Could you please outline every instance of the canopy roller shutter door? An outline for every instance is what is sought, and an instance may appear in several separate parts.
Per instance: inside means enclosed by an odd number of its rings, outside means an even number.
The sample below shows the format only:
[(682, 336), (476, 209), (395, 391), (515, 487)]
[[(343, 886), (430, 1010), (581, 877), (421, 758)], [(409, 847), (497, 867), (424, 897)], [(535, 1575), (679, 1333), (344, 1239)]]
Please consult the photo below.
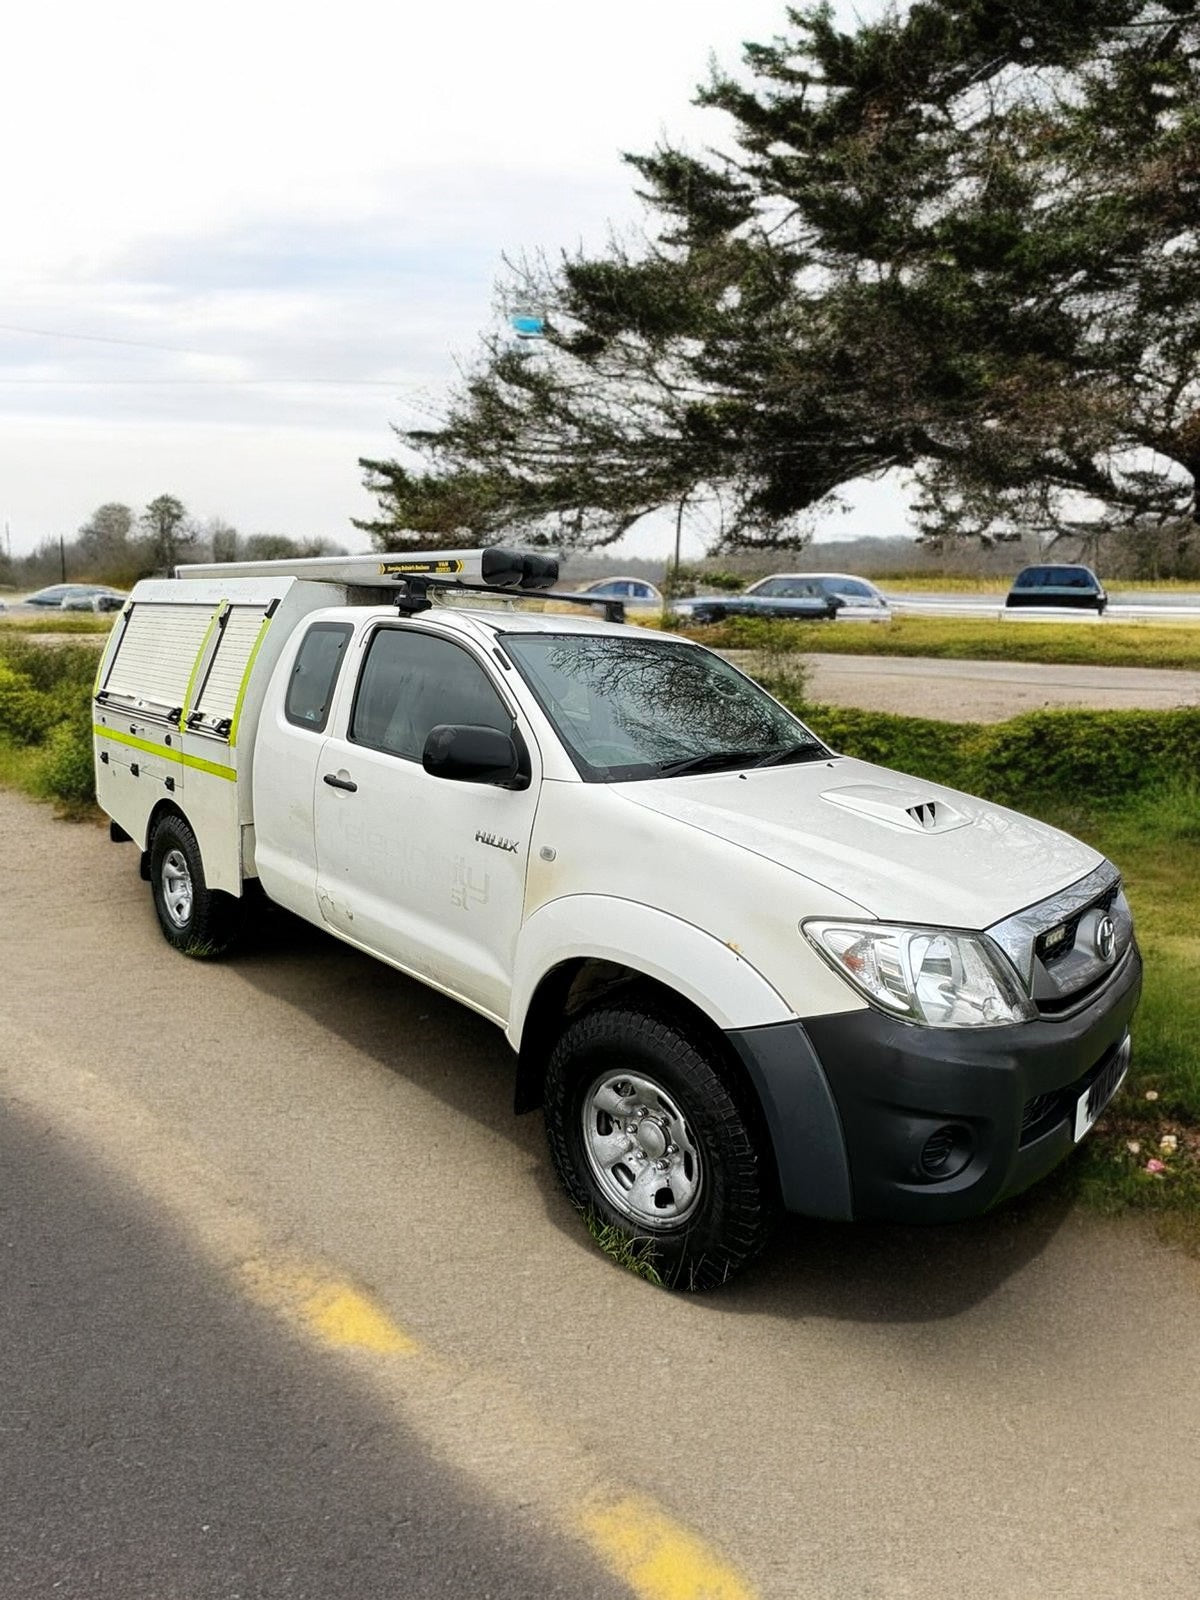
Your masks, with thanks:
[(213, 658), (194, 702), (193, 709), (209, 724), (233, 719), (245, 672), (263, 627), (266, 609), (261, 605), (234, 605), (230, 609), (222, 627)]
[(191, 675), (214, 612), (212, 604), (174, 604), (135, 602), (128, 616), (120, 643), (102, 688), (109, 693), (170, 709), (182, 707)]

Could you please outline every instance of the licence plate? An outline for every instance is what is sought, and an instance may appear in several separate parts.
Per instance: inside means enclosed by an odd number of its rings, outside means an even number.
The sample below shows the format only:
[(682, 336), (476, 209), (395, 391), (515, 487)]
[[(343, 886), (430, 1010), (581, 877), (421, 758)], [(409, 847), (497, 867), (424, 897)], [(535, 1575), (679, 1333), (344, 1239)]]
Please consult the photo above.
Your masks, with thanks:
[(1119, 1089), (1128, 1071), (1131, 1055), (1131, 1041), (1128, 1033), (1120, 1044), (1112, 1059), (1078, 1098), (1074, 1117), (1074, 1139), (1077, 1144), (1089, 1131)]

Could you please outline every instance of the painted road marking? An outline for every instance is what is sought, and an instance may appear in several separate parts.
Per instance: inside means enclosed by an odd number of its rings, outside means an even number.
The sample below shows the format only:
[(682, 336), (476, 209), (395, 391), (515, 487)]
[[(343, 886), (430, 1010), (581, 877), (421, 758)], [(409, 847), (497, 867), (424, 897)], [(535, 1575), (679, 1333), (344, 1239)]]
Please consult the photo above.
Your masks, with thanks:
[(366, 1294), (337, 1279), (321, 1277), (309, 1270), (289, 1267), (262, 1258), (243, 1264), (239, 1275), (244, 1288), (256, 1302), (291, 1317), (332, 1349), (361, 1349), (382, 1355), (413, 1356), (421, 1347)]
[(630, 1496), (613, 1501), (592, 1503), (582, 1512), (581, 1523), (585, 1538), (597, 1556), (643, 1600), (754, 1600), (755, 1592), (726, 1559), (707, 1542), (663, 1513), (652, 1501)]
[(184, 1228), (194, 1248), (217, 1267), (236, 1291), (329, 1351), (361, 1358), (381, 1401), (399, 1420), (425, 1438), (440, 1457), (534, 1528), (556, 1528), (628, 1587), (637, 1600), (758, 1600), (758, 1591), (720, 1551), (651, 1498), (610, 1479), (592, 1451), (519, 1392), (503, 1372), (469, 1368), (438, 1355), (392, 1318), (382, 1304), (336, 1269), (297, 1259), (290, 1249), (275, 1248), (259, 1218), (221, 1172), (177, 1131), (164, 1125), (141, 1101), (60, 1055), (49, 1038), (0, 1008), (0, 1033), (13, 1048), (2, 1072), (6, 1095), (46, 1117)]

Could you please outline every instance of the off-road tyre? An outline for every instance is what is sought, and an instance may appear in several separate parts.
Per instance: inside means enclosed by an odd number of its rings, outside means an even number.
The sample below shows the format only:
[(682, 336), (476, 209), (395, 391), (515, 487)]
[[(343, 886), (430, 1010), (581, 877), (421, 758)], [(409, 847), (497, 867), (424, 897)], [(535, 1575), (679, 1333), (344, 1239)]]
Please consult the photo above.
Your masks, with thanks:
[[(593, 1230), (628, 1242), (628, 1249), (613, 1253), (652, 1271), (665, 1287), (687, 1291), (709, 1290), (725, 1283), (760, 1252), (767, 1240), (776, 1209), (774, 1176), (764, 1149), (765, 1139), (718, 1047), (681, 1014), (636, 991), (627, 999), (614, 997), (570, 1022), (549, 1057), (544, 1082), (544, 1117), (551, 1156), (560, 1179), (574, 1205), (589, 1217)], [(685, 1128), (679, 1142), (697, 1157), (698, 1184), (683, 1216), (648, 1225), (630, 1210), (636, 1202), (613, 1195), (613, 1180), (599, 1177), (587, 1150), (605, 1142), (604, 1121), (592, 1096), (596, 1086), (627, 1072), (631, 1083), (657, 1085), (661, 1093), (650, 1128), (652, 1154), (664, 1136), (661, 1129)], [(625, 1138), (644, 1105), (632, 1106), (633, 1122), (614, 1125), (613, 1137)], [(630, 1144), (638, 1163), (646, 1165), (641, 1132)], [(679, 1171), (685, 1189), (690, 1181), (684, 1168)]]
[[(155, 826), (149, 848), (149, 876), (154, 906), (163, 935), (176, 949), (195, 959), (209, 959), (223, 954), (235, 943), (240, 927), (240, 902), (232, 896), (207, 888), (200, 850), (193, 830), (184, 818), (169, 814)], [(185, 880), (191, 891), (188, 895), (183, 887)]]

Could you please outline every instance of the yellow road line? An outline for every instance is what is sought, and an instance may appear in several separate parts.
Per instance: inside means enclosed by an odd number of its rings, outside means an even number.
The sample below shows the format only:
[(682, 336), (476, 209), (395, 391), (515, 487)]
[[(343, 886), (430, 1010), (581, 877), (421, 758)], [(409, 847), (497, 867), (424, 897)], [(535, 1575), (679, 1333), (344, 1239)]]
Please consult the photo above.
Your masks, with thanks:
[(169, 1213), (237, 1292), (331, 1352), (363, 1355), (382, 1400), (443, 1457), (520, 1519), (539, 1518), (542, 1529), (556, 1528), (627, 1587), (636, 1600), (759, 1600), (759, 1591), (719, 1549), (670, 1514), (651, 1497), (612, 1480), (594, 1455), (511, 1386), (505, 1374), (447, 1360), (409, 1334), (378, 1301), (339, 1272), (274, 1248), (258, 1217), (190, 1142), (160, 1124), (143, 1104), (64, 1055), (0, 1004), (0, 1029), (13, 1050), (4, 1070), (5, 1095), (36, 1109)]
[(253, 1299), (296, 1320), (328, 1346), (338, 1349), (360, 1349), (383, 1355), (416, 1355), (421, 1347), (393, 1321), (378, 1304), (346, 1282), (320, 1276), (305, 1269), (282, 1266), (261, 1258), (242, 1265), (241, 1281)]
[(755, 1591), (720, 1553), (690, 1530), (676, 1522), (651, 1501), (631, 1496), (614, 1500), (593, 1502), (584, 1509), (581, 1518), (582, 1533), (595, 1554), (643, 1600), (754, 1600)]

